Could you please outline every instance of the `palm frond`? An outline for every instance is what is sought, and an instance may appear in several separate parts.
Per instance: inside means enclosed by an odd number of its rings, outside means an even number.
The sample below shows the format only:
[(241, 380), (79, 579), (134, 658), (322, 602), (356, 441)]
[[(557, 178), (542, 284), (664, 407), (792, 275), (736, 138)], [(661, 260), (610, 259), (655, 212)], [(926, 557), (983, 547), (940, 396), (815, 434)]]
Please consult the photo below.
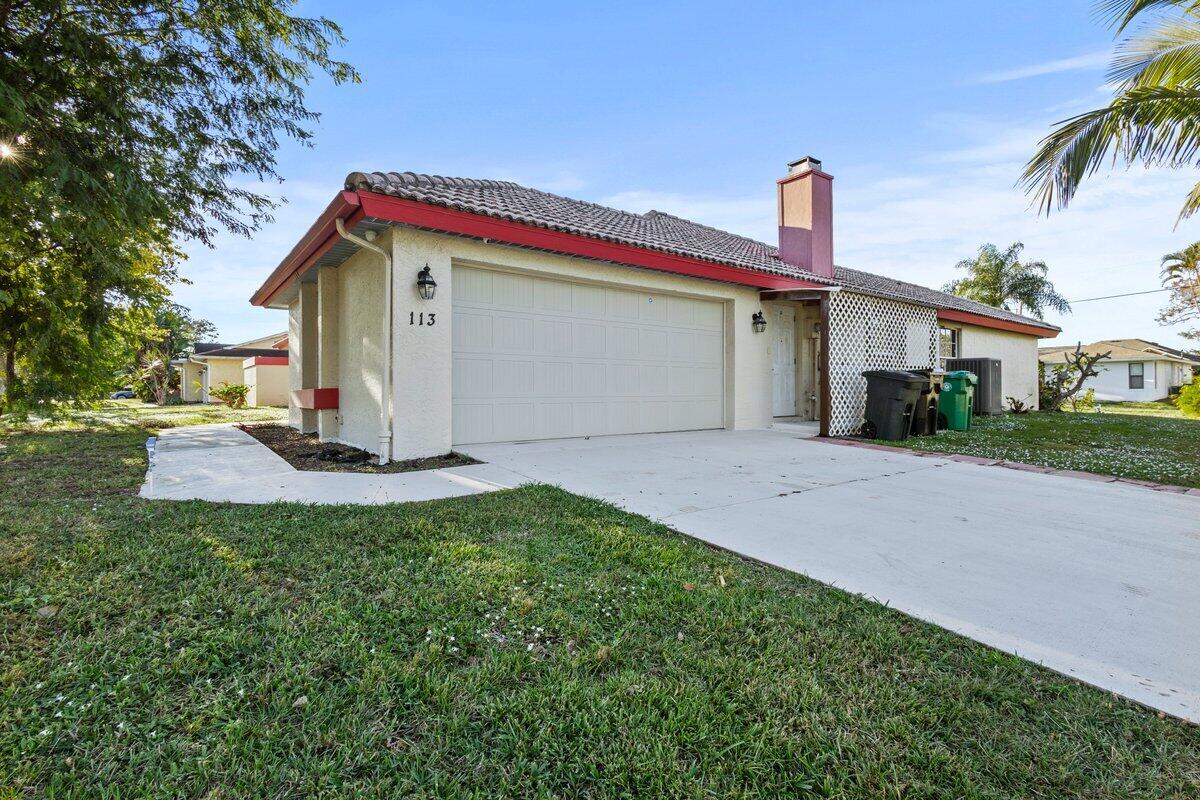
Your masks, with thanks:
[(1150, 28), (1142, 34), (1128, 38), (1119, 45), (1108, 74), (1109, 80), (1123, 84), (1125, 88), (1157, 86), (1168, 87), (1194, 87), (1200, 84), (1200, 26), (1193, 22), (1171, 21)]
[[(1069, 203), (1083, 180), (1098, 170), (1111, 155), (1113, 161), (1122, 160), (1128, 165), (1138, 162), (1148, 165), (1192, 166), (1200, 149), (1200, 88), (1139, 87), (1127, 91), (1113, 100), (1108, 106), (1064, 120), (1041, 144), (1038, 151), (1026, 166), (1021, 181), (1027, 192), (1035, 195), (1037, 206), (1046, 213), (1055, 208), (1061, 209)], [(1200, 196), (1193, 192), (1181, 213), (1185, 217), (1200, 208)]]
[(1097, 6), (1100, 14), (1108, 19), (1118, 34), (1126, 29), (1138, 15), (1151, 10), (1166, 11), (1172, 10), (1187, 14), (1195, 14), (1200, 12), (1200, 0), (1101, 0)]

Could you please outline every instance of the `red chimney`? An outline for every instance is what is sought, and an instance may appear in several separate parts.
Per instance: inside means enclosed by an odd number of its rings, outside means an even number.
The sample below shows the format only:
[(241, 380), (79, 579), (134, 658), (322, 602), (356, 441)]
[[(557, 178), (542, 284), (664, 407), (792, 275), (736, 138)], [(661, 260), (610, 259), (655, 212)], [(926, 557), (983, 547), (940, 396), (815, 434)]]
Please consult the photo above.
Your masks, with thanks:
[(832, 232), (832, 176), (822, 171), (820, 161), (811, 157), (805, 157), (789, 164), (789, 174), (778, 181), (779, 258), (785, 263), (826, 277), (833, 277)]

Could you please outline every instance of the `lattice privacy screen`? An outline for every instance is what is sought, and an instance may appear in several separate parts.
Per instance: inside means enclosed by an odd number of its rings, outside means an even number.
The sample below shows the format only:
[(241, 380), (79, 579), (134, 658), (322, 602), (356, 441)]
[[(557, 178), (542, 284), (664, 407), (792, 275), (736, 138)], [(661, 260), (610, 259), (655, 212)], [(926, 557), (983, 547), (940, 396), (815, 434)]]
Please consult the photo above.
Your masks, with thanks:
[(844, 435), (856, 432), (862, 424), (865, 410), (866, 380), (860, 374), (869, 369), (913, 369), (934, 367), (937, 363), (938, 327), (935, 309), (843, 291), (831, 294), (829, 316), (829, 373), (831, 404), (830, 435)]

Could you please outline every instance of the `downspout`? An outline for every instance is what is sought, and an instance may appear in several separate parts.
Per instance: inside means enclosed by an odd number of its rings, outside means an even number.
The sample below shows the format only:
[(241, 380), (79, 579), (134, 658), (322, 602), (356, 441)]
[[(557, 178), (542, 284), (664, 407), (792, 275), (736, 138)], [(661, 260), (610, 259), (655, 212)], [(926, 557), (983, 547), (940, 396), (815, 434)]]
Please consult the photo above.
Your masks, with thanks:
[(384, 258), (384, 290), (383, 339), (383, 363), (381, 369), (381, 400), (379, 446), (379, 464), (387, 464), (391, 459), (392, 430), (391, 421), (392, 369), (392, 348), (393, 336), (392, 325), (393, 303), (392, 280), (392, 257), (386, 250), (370, 241), (350, 233), (345, 227), (343, 219), (339, 218), (335, 220), (336, 229), (340, 236), (364, 249), (377, 253)]

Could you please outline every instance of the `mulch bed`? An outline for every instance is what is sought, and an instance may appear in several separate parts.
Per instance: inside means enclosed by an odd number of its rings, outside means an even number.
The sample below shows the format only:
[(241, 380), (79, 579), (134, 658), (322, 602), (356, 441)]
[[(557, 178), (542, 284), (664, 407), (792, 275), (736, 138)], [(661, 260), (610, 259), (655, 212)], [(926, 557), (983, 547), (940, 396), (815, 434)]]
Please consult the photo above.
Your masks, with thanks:
[(238, 427), (268, 447), (298, 470), (324, 472), (395, 473), (463, 466), (482, 463), (465, 455), (453, 452), (444, 455), (404, 461), (393, 461), (383, 466), (377, 464), (375, 454), (347, 445), (320, 441), (315, 433), (302, 433), (286, 425), (264, 424), (260, 425), (239, 425)]

